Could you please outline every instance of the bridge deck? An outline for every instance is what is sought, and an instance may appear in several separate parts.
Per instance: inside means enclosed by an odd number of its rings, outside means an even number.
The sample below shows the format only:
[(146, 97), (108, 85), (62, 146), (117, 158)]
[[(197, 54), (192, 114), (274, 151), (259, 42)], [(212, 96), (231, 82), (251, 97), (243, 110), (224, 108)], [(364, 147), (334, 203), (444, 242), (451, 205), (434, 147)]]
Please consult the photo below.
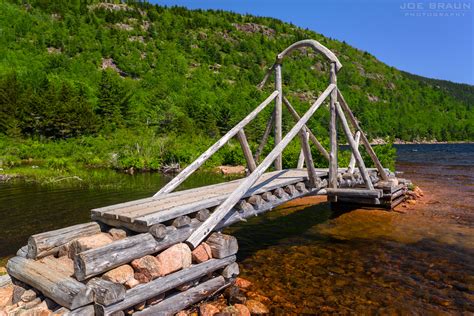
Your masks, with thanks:
[[(239, 179), (228, 182), (192, 189), (170, 193), (163, 197), (155, 199), (149, 198), (113, 205), (101, 208), (93, 209), (91, 212), (94, 219), (106, 222), (118, 221), (124, 223), (133, 223), (140, 226), (147, 226), (173, 219), (181, 215), (188, 214), (193, 211), (195, 212), (201, 209), (215, 207), (224, 201), (244, 179)], [(246, 194), (243, 198), (262, 193), (307, 180), (307, 173), (306, 169), (291, 169), (271, 172), (264, 174), (250, 190)], [(328, 169), (317, 169), (318, 176), (322, 178), (326, 178), (328, 174)]]

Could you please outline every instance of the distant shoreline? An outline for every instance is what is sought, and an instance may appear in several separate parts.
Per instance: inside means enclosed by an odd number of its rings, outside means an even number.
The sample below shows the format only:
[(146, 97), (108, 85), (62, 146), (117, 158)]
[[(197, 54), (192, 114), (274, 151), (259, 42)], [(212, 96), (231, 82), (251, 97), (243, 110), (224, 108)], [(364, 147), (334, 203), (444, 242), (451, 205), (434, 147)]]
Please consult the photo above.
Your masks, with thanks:
[[(430, 140), (410, 141), (404, 141), (398, 139), (393, 142), (394, 145), (400, 145), (411, 144), (409, 145), (418, 144), (474, 144), (474, 141), (442, 141)], [(377, 139), (373, 139), (370, 143), (372, 145), (383, 145), (388, 143), (384, 139), (376, 138)]]

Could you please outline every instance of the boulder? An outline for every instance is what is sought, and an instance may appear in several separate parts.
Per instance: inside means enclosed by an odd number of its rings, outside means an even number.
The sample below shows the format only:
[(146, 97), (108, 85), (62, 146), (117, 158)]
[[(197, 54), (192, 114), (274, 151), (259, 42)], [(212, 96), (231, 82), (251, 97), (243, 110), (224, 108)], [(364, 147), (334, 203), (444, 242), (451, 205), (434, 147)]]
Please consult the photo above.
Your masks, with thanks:
[(246, 306), (242, 304), (235, 304), (234, 307), (237, 311), (237, 316), (251, 316), (250, 311), (247, 306)]
[(166, 275), (179, 270), (190, 266), (192, 262), (192, 257), (190, 248), (184, 243), (180, 243), (175, 245), (174, 245), (164, 251), (157, 256), (158, 263), (161, 276)]
[(118, 240), (123, 239), (127, 237), (127, 231), (123, 229), (117, 228), (111, 228), (108, 232), (108, 233), (112, 238), (114, 240)]
[(134, 272), (133, 268), (129, 265), (123, 265), (116, 268), (105, 273), (102, 277), (104, 279), (113, 282), (122, 284), (126, 284), (130, 280), (134, 279)]
[(146, 301), (146, 305), (154, 305), (158, 303), (164, 299), (165, 295), (165, 293), (163, 293), (159, 295), (151, 298)]
[[(18, 282), (20, 284), (15, 284), (13, 285), (12, 300), (12, 304), (15, 304), (21, 301), (21, 297), (25, 292), (27, 290), (26, 285), (24, 286)], [(0, 293), (0, 297), (2, 296)]]
[(245, 303), (246, 306), (249, 310), (252, 315), (259, 315), (268, 314), (269, 312), (268, 308), (262, 303), (258, 301), (254, 300), (247, 300), (246, 305)]
[(37, 296), (37, 294), (34, 290), (30, 289), (28, 290), (26, 290), (21, 296), (21, 301), (26, 302), (30, 302), (34, 300)]
[(146, 283), (160, 276), (160, 268), (157, 260), (154, 256), (148, 255), (141, 258), (133, 260), (131, 264), (135, 271), (134, 277), (141, 283)]
[(201, 263), (206, 261), (212, 258), (212, 253), (211, 249), (207, 243), (203, 242), (197, 247), (192, 251), (192, 261), (195, 263)]
[(2, 308), (8, 305), (11, 305), (13, 300), (13, 295), (14, 287), (13, 285), (10, 285), (0, 288), (0, 308)]
[(201, 316), (214, 316), (214, 315), (219, 313), (220, 311), (220, 309), (218, 307), (211, 303), (205, 303), (201, 305), (200, 306), (199, 310)]
[(134, 278), (131, 279), (126, 282), (125, 283), (126, 288), (129, 289), (133, 288), (140, 284), (140, 282)]
[(113, 242), (112, 238), (109, 234), (105, 233), (100, 233), (94, 235), (83, 237), (77, 239), (72, 242), (69, 248), (69, 258), (74, 259), (75, 255), (84, 251), (97, 248), (104, 246)]
[(252, 285), (253, 284), (249, 281), (245, 279), (238, 277), (237, 277), (235, 281), (235, 285), (240, 288), (245, 290), (250, 288)]
[(22, 316), (48, 316), (52, 314), (52, 311), (48, 308), (47, 304), (44, 301), (31, 308), (23, 310), (15, 315)]

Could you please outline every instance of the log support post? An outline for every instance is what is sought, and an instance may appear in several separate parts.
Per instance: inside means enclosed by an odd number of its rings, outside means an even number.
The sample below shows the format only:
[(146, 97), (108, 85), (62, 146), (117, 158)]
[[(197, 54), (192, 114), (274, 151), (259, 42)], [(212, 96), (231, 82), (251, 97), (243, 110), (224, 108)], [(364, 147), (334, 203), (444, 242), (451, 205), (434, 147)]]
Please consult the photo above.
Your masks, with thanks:
[[(275, 99), (275, 130), (274, 129), (275, 137), (275, 147), (281, 142), (282, 138), (282, 83), (281, 64), (277, 63), (275, 66), (275, 91), (278, 91), (278, 94)], [(282, 154), (280, 153), (275, 160), (275, 170), (282, 170)]]
[(273, 110), (272, 114), (268, 120), (266, 126), (264, 133), (257, 149), (255, 153), (255, 158), (253, 159), (257, 162), (258, 162), (261, 154), (267, 142), (270, 135), (274, 119), (275, 112)]
[[(354, 154), (352, 152), (351, 157), (347, 172), (350, 174), (353, 174), (355, 166), (356, 161), (355, 158)], [(354, 136), (355, 143), (357, 147), (358, 148), (359, 148), (360, 136), (360, 131), (357, 130)]]
[(245, 159), (246, 159), (247, 167), (250, 173), (254, 171), (256, 168), (256, 164), (251, 151), (250, 147), (248, 143), (247, 138), (243, 129), (242, 129), (237, 133), (237, 137), (241, 146)]
[[(330, 138), (329, 171), (329, 179), (328, 188), (337, 188), (338, 159), (337, 156), (337, 127), (336, 123), (337, 111), (336, 109), (337, 93), (336, 89), (331, 92), (330, 97), (330, 112), (329, 133)], [(337, 85), (336, 68), (336, 64), (332, 61), (330, 71), (330, 84)]]
[(314, 165), (314, 164), (309, 143), (309, 133), (307, 133), (303, 128), (300, 132), (300, 134), (301, 146), (304, 157), (305, 162), (308, 173), (308, 178), (310, 183), (313, 188), (315, 187), (318, 179)]

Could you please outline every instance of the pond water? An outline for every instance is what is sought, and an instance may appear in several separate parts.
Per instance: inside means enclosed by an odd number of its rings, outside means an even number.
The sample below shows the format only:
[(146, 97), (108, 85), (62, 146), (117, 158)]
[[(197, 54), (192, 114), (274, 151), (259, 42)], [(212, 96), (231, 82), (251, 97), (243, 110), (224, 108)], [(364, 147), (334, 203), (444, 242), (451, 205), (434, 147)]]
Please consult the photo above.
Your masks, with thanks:
[[(400, 314), (473, 315), (474, 305), (474, 144), (451, 144), (447, 145), (399, 145), (397, 170), (422, 188), (425, 194), (417, 204), (398, 208), (397, 212), (369, 209), (358, 209), (345, 213), (333, 212), (324, 197), (310, 197), (292, 201), (273, 211), (227, 229), (239, 239), (239, 259), (242, 275), (252, 281), (257, 291), (271, 299), (269, 306), (273, 314), (284, 315), (319, 314)], [(10, 256), (27, 241), (28, 235), (87, 221), (89, 209), (153, 195), (169, 178), (156, 174), (139, 174), (134, 176), (124, 175), (127, 186), (116, 189), (89, 190), (81, 189), (51, 189), (27, 183), (0, 183), (0, 256)], [(193, 176), (185, 187), (191, 187), (224, 181), (220, 175), (200, 173)]]

